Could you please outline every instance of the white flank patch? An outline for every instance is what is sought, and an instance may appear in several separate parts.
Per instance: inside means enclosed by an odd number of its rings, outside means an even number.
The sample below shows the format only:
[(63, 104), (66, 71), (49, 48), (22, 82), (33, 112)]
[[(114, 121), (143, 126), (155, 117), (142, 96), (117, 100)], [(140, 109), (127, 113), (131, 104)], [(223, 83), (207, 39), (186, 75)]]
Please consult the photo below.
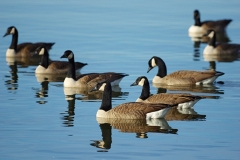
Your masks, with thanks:
[(196, 85), (208, 84), (212, 84), (218, 77), (219, 76), (214, 76), (214, 77), (206, 79), (202, 81), (196, 83)]
[(66, 77), (64, 81), (64, 87), (76, 87), (76, 81), (74, 79)]
[(204, 34), (205, 32), (203, 28), (201, 27), (192, 25), (189, 29), (188, 32), (191, 33), (195, 33)]
[(45, 49), (44, 48), (40, 48), (42, 49), (40, 50), (39, 55), (44, 55)]
[(167, 108), (157, 111), (148, 113), (147, 112), (146, 119), (155, 118), (164, 118), (166, 114), (167, 114), (170, 109), (170, 108), (171, 107)]
[(106, 113), (108, 113), (103, 110), (99, 109), (96, 114), (96, 117), (107, 118), (108, 118)]
[(16, 53), (14, 49), (7, 49), (6, 54), (7, 57), (15, 57), (16, 55)]
[(68, 57), (68, 59), (72, 59), (73, 55), (73, 53), (70, 53)]
[(155, 58), (152, 58), (151, 63), (152, 67), (156, 67), (157, 66), (155, 60)]
[(40, 65), (36, 68), (35, 73), (37, 73), (39, 74), (46, 73), (46, 68)]
[(182, 103), (178, 104), (178, 108), (181, 108), (185, 109), (189, 108), (193, 108), (193, 107), (199, 100), (200, 99), (195, 99), (197, 100), (186, 102), (187, 103)]
[(15, 28), (13, 27), (10, 32), (10, 34), (14, 34), (15, 32)]
[(138, 84), (139, 86), (143, 86), (145, 81), (145, 78), (142, 78), (140, 82)]

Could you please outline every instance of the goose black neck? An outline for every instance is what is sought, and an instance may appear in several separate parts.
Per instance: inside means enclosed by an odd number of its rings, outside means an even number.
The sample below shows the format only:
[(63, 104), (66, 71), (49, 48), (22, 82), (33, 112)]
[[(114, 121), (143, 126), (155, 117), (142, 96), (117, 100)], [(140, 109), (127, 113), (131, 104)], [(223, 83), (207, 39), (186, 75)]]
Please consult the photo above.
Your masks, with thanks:
[(213, 37), (209, 40), (208, 44), (211, 46), (216, 47), (216, 33), (214, 31)]
[(76, 80), (75, 64), (74, 57), (74, 55), (72, 58), (68, 60), (69, 62), (69, 69), (67, 75), (68, 78), (72, 78), (72, 79)]
[(200, 18), (195, 18), (195, 26), (199, 26), (199, 28), (202, 24)]
[(12, 41), (10, 45), (9, 49), (15, 49), (13, 50), (17, 51), (18, 37), (18, 32), (16, 28), (15, 27), (15, 32), (12, 36)]
[(150, 88), (149, 81), (146, 79), (145, 78), (144, 84), (142, 88), (142, 90), (141, 94), (139, 98), (143, 100), (146, 100), (150, 95)]
[(102, 98), (102, 103), (100, 107), (100, 109), (105, 110), (103, 111), (107, 111), (111, 109), (112, 107), (112, 90), (111, 85), (108, 81), (106, 85), (107, 86), (105, 86)]
[(49, 54), (46, 50), (45, 52), (46, 52), (42, 57), (41, 64), (39, 64), (45, 68), (48, 68), (49, 64)]
[(166, 76), (167, 74), (167, 70), (165, 62), (160, 58), (158, 57), (155, 58), (156, 62), (156, 63), (158, 67), (158, 71), (157, 76), (161, 77), (162, 78)]

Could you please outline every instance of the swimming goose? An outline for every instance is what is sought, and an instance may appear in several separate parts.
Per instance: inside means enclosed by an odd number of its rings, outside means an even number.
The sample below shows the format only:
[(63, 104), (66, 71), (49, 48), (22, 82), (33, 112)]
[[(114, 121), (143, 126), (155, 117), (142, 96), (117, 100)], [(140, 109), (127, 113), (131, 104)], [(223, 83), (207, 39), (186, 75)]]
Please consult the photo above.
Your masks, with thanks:
[(7, 51), (6, 52), (6, 56), (9, 57), (31, 57), (31, 54), (35, 52), (36, 48), (41, 45), (46, 47), (48, 51), (49, 49), (50, 51), (51, 47), (56, 43), (48, 43), (44, 42), (32, 43), (29, 42), (18, 44), (18, 31), (16, 27), (14, 26), (9, 26), (4, 36), (3, 37), (7, 36), (8, 35), (12, 34), (12, 41)]
[(73, 52), (70, 50), (66, 50), (62, 56), (60, 57), (63, 58), (68, 58), (68, 59), (70, 66), (69, 70), (68, 71), (67, 76), (64, 81), (64, 87), (72, 87), (89, 88), (93, 88), (99, 82), (101, 82), (111, 79), (111, 84), (112, 86), (119, 85), (119, 84), (123, 77), (128, 76), (128, 74), (111, 72), (99, 73), (93, 73), (81, 74), (80, 76), (76, 77), (75, 71), (74, 56)]
[(203, 97), (191, 95), (192, 94), (178, 94), (160, 93), (152, 95), (150, 93), (150, 87), (148, 79), (144, 76), (141, 76), (136, 79), (136, 81), (130, 86), (135, 86), (137, 85), (142, 86), (142, 92), (140, 96), (136, 101), (136, 102), (155, 103), (174, 104), (178, 104), (178, 108), (192, 108), (199, 100), (203, 98)]
[(143, 119), (158, 118), (162, 118), (166, 115), (170, 108), (174, 106), (174, 105), (163, 104), (157, 103), (150, 103), (134, 102), (124, 103), (112, 108), (112, 90), (110, 82), (106, 81), (107, 82), (98, 83), (95, 88), (94, 88), (90, 91), (94, 91), (98, 90), (103, 91), (102, 102), (100, 107), (98, 111), (97, 112), (96, 117), (107, 118), (111, 118), (130, 119)]
[(205, 34), (207, 30), (212, 29), (213, 29), (217, 32), (224, 32), (226, 28), (232, 20), (231, 19), (227, 19), (215, 20), (216, 21), (210, 20), (201, 22), (200, 17), (200, 12), (198, 10), (194, 10), (194, 16), (195, 24), (191, 26), (190, 27), (188, 31), (190, 33), (196, 33)]
[[(38, 55), (42, 56), (42, 59), (40, 65), (36, 68), (35, 73), (38, 74), (64, 74), (66, 75), (69, 69), (70, 63), (66, 61), (49, 61), (49, 54), (47, 48), (43, 46), (39, 46), (36, 50), (34, 54), (34, 55)], [(75, 62), (75, 70), (78, 71), (88, 63)]]
[(148, 63), (149, 67), (147, 72), (148, 72), (153, 68), (157, 66), (158, 67), (158, 71), (157, 75), (153, 78), (152, 82), (155, 83), (157, 83), (165, 85), (193, 85), (210, 84), (214, 82), (218, 77), (224, 74), (223, 72), (214, 71), (210, 70), (206, 71), (200, 71), (184, 70), (180, 70), (167, 75), (167, 69), (165, 63), (160, 57), (154, 56), (148, 61)]
[(206, 34), (210, 39), (207, 46), (205, 47), (204, 52), (203, 50), (204, 55), (238, 55), (240, 52), (240, 44), (221, 43), (216, 43), (216, 32), (213, 30), (208, 30)]

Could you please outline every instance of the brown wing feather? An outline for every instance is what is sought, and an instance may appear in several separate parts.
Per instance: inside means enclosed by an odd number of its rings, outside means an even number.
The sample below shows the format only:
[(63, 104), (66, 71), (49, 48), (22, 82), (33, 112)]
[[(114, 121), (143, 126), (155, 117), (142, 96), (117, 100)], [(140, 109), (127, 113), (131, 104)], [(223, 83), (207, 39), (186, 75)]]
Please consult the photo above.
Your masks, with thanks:
[(106, 72), (104, 73), (94, 73), (84, 74), (77, 77), (77, 79), (78, 83), (85, 84), (89, 87), (92, 88), (96, 86), (96, 84), (104, 81), (109, 80), (111, 82), (118, 79), (122, 78), (127, 75), (119, 73), (111, 72)]
[(175, 83), (182, 84), (195, 84), (197, 82), (201, 81), (205, 79), (210, 78), (216, 75), (216, 72), (214, 71), (192, 71), (182, 70), (180, 71), (174, 72), (170, 74), (165, 77), (164, 78), (167, 84), (177, 84)]
[(171, 106), (164, 104), (153, 104), (149, 103), (133, 102), (128, 102), (130, 103), (125, 103), (118, 106), (108, 111), (109, 116), (113, 118), (118, 118), (135, 119), (141, 119), (146, 118), (146, 114), (152, 112), (160, 110), (165, 108), (169, 108)]
[(176, 104), (183, 103), (191, 101), (194, 101), (196, 98), (197, 97), (190, 94), (175, 94), (159, 93), (161, 94), (156, 94), (151, 96), (148, 98), (147, 98), (146, 102), (149, 103), (157, 103), (172, 104)]

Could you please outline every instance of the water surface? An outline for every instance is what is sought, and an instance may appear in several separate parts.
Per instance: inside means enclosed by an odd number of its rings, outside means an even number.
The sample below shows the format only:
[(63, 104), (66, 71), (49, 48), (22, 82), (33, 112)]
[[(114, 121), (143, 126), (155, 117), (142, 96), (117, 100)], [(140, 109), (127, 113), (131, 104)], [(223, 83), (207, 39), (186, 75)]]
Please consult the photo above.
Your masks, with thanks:
[[(175, 110), (166, 119), (154, 122), (167, 128), (149, 127), (150, 122), (134, 122), (129, 121), (113, 122), (103, 122), (95, 118), (96, 112), (100, 105), (101, 93), (91, 94), (77, 90), (70, 91), (63, 88), (62, 81), (65, 77), (47, 77), (49, 81), (45, 81), (46, 77), (36, 76), (34, 72), (38, 62), (27, 59), (14, 60), (6, 59), (5, 54), (11, 40), (10, 36), (1, 39), (0, 47), (1, 81), (0, 93), (1, 101), (0, 109), (1, 123), (0, 155), (2, 159), (129, 159), (183, 159), (240, 159), (239, 138), (240, 131), (239, 122), (240, 83), (239, 76), (239, 58), (210, 59), (203, 56), (202, 52), (207, 43), (193, 42), (188, 35), (187, 30), (193, 22), (192, 13), (195, 8), (200, 10), (202, 20), (228, 18), (234, 19), (227, 29), (227, 37), (230, 43), (240, 43), (240, 35), (239, 2), (235, 0), (226, 1), (183, 1), (179, 2), (171, 1), (125, 1), (113, 2), (108, 0), (83, 2), (49, 1), (30, 2), (26, 0), (17, 3), (11, 0), (1, 2), (0, 27), (3, 36), (8, 26), (15, 25), (19, 30), (19, 42), (30, 42), (44, 41), (56, 43), (50, 53), (51, 59), (58, 60), (65, 50), (70, 49), (75, 52), (75, 60), (90, 64), (82, 69), (80, 73), (113, 71), (126, 73), (130, 75), (123, 79), (113, 96), (113, 106), (126, 102), (135, 101), (140, 94), (141, 87), (130, 87), (137, 77), (144, 75), (151, 81), (158, 69), (153, 69), (150, 73), (146, 73), (148, 68), (147, 62), (154, 55), (163, 58), (167, 65), (169, 73), (182, 69), (205, 70), (213, 67), (226, 74), (217, 80), (225, 83), (205, 87), (189, 88), (174, 88), (160, 89), (152, 85), (150, 90), (153, 94), (164, 91), (208, 96), (212, 98), (201, 100), (195, 105), (194, 110), (187, 111), (190, 115), (182, 114)], [(138, 130), (142, 127), (146, 130)]]

